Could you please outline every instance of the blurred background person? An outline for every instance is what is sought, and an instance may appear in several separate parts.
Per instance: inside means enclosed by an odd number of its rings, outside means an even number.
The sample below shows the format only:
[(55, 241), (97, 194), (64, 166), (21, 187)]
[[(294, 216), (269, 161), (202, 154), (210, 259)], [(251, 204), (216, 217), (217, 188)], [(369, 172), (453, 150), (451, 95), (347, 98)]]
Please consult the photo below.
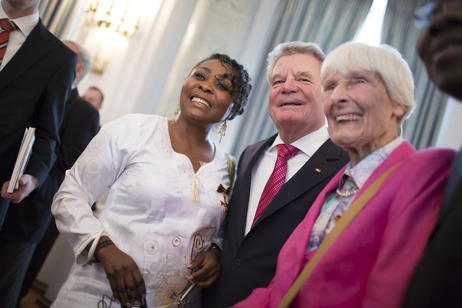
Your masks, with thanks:
[(92, 86), (87, 89), (84, 94), (84, 99), (90, 103), (99, 111), (101, 110), (104, 99), (104, 95), (100, 89), (94, 86)]
[[(77, 54), (78, 58), (76, 66), (76, 77), (72, 85), (72, 91), (66, 103), (64, 115), (59, 131), (61, 142), (56, 151), (57, 159), (44, 183), (33, 200), (28, 198), (16, 205), (9, 208), (4, 225), (0, 233), (0, 237), (6, 241), (17, 241), (29, 244), (34, 253), (30, 260), (21, 260), (13, 276), (20, 281), (24, 277), (18, 300), (26, 295), (55, 240), (59, 233), (56, 227), (51, 211), (52, 199), (64, 179), (65, 171), (71, 168), (74, 163), (90, 141), (96, 134), (99, 128), (99, 114), (92, 105), (79, 96), (77, 86), (91, 68), (91, 59), (88, 51), (76, 43), (64, 40), (64, 44)], [(5, 251), (5, 257), (9, 257), (14, 259), (15, 251)], [(18, 286), (14, 284), (15, 288), (11, 288), (11, 293)], [(26, 275), (23, 273), (27, 269)]]
[[(440, 214), (421, 261), (418, 266), (408, 289), (405, 302), (403, 307), (462, 307), (462, 153), (460, 149), (453, 162), (453, 166), (448, 182)], [(423, 16), (429, 23), (417, 46), (419, 54), (426, 67), (430, 79), (443, 91), (457, 99), (458, 103), (462, 102), (462, 53), (459, 46), (462, 36), (462, 0), (440, 0), (430, 4), (423, 8), (427, 15)]]
[[(205, 307), (228, 307), (246, 298), (255, 288), (266, 287), (274, 276), (279, 252), (286, 240), (301, 221), (316, 198), (323, 188), (331, 179), (349, 160), (346, 152), (332, 143), (329, 137), (322, 108), (320, 73), (321, 64), (325, 57), (317, 44), (297, 41), (279, 44), (268, 56), (268, 65), (267, 76), (270, 87), (268, 110), (271, 117), (277, 128), (278, 133), (267, 139), (250, 146), (242, 153), (239, 163), (236, 185), (230, 203), (225, 233), (223, 252), (220, 259), (221, 275), (215, 284), (206, 291)], [(292, 152), (293, 156), (283, 157), (284, 152)], [(286, 173), (281, 173), (283, 169), (282, 161), (285, 161)], [(279, 177), (279, 181), (272, 180)]]
[(304, 267), (320, 255), (314, 256), (331, 233), (335, 234), (337, 224), (341, 224), (357, 206), (356, 200), (369, 195), (369, 188), (379, 179), (387, 178), (375, 193), (371, 193), (363, 208), (320, 258), (296, 295), (291, 307), (376, 307), (392, 308), (401, 306), (406, 288), (423, 251), (437, 218), (451, 164), (454, 154), (454, 150), (432, 149), (418, 153), (401, 135), (401, 126), (414, 107), (413, 92), (414, 88), (413, 79), (409, 67), (397, 50), (385, 45), (375, 47), (359, 43), (345, 43), (328, 55), (321, 69), (324, 109), (328, 122), (329, 131), (332, 141), (349, 152), (351, 162), (337, 174), (321, 193), (302, 222), (290, 237), (279, 254), (276, 276), (267, 289), (256, 289), (247, 299), (234, 307), (274, 307), (280, 303)]
[[(250, 77), (240, 64), (223, 54), (213, 54), (196, 65), (183, 83), (176, 114), (181, 110), (177, 119), (169, 120), (160, 116), (135, 114), (122, 117), (104, 126), (67, 174), (61, 188), (55, 196), (52, 211), (56, 218), (58, 228), (74, 249), (76, 262), (52, 307), (85, 307), (96, 306), (112, 297), (128, 306), (146, 300), (148, 307), (170, 307), (177, 296), (193, 282), (198, 284), (184, 301), (189, 307), (201, 307), (201, 288), (209, 285), (218, 277), (219, 267), (217, 261), (221, 240), (217, 235), (226, 214), (227, 202), (226, 188), (230, 186), (229, 164), (225, 153), (210, 140), (210, 132), (217, 123), (221, 125), (220, 134), (224, 134), (227, 121), (242, 113), (250, 92)], [(97, 219), (89, 208), (109, 187), (109, 192), (105, 205)]]

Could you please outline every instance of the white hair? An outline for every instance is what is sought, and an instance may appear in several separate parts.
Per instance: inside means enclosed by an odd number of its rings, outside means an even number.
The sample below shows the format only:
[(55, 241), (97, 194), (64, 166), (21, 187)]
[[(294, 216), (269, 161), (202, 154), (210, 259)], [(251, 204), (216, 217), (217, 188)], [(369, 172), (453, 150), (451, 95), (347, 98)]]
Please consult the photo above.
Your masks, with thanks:
[(314, 43), (308, 43), (300, 41), (295, 41), (291, 42), (282, 43), (275, 47), (274, 50), (269, 53), (267, 59), (268, 63), (267, 70), (267, 78), (270, 83), (273, 75), (274, 68), (277, 62), (281, 57), (286, 56), (297, 54), (306, 54), (311, 55), (317, 59), (322, 64), (325, 58), (325, 56), (320, 46)]
[(77, 51), (78, 59), (78, 63), (82, 64), (85, 68), (85, 70), (81, 76), (81, 80), (85, 76), (90, 69), (92, 64), (91, 61), (91, 57), (87, 49), (84, 48), (84, 47), (77, 43), (73, 41), (66, 40), (65, 42), (72, 44), (76, 47)]
[(326, 58), (321, 68), (321, 82), (323, 83), (330, 76), (336, 73), (343, 75), (347, 75), (350, 71), (361, 70), (375, 72), (379, 74), (388, 93), (392, 101), (399, 106), (400, 106), (406, 111), (398, 119), (398, 131), (401, 136), (402, 124), (409, 116), (415, 107), (415, 103), (413, 95), (414, 89), (414, 85), (413, 76), (408, 64), (403, 58), (399, 51), (388, 45), (384, 44), (377, 47), (355, 42), (348, 42), (341, 45), (331, 52)]

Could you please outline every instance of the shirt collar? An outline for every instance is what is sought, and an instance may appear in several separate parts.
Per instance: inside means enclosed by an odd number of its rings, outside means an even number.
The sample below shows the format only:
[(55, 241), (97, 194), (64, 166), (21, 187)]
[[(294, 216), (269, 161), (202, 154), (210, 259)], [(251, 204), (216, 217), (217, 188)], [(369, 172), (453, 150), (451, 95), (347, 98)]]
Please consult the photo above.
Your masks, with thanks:
[(25, 37), (26, 37), (30, 34), (33, 29), (37, 24), (39, 20), (39, 14), (38, 10), (33, 14), (14, 19), (10, 19), (4, 10), (1, 4), (0, 5), (0, 19), (4, 18), (8, 18), (14, 22), (19, 28), (20, 32), (22, 32)]
[[(311, 133), (300, 138), (292, 143), (291, 144), (310, 157), (314, 155), (314, 154), (325, 142), (329, 137), (328, 131), (325, 125), (319, 129)], [(278, 134), (272, 145), (270, 147), (269, 151), (277, 150), (276, 146), (279, 144), (284, 144), (284, 143)]]
[(403, 143), (403, 137), (399, 137), (369, 155), (357, 164), (356, 166), (352, 167), (351, 162), (349, 162), (346, 169), (344, 173), (352, 177), (357, 187), (361, 189), (369, 177), (384, 160), (397, 148)]

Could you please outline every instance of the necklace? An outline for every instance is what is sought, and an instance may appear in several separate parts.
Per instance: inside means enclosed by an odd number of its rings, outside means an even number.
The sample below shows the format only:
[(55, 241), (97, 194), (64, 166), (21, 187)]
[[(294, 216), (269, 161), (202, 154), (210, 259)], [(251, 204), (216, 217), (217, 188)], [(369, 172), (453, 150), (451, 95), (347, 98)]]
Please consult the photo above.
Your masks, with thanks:
[(336, 192), (339, 196), (344, 197), (349, 197), (357, 193), (360, 190), (356, 187), (354, 187), (351, 191), (341, 192), (339, 188), (337, 188)]
[[(182, 166), (184, 173), (192, 187), (192, 194), (191, 198), (193, 202), (198, 203), (200, 202), (200, 191), (204, 184), (207, 180), (208, 175), (219, 170), (219, 168), (215, 167), (208, 167), (206, 171), (201, 170), (202, 166), (201, 162), (201, 166), (197, 172), (195, 172), (194, 167), (191, 161), (187, 155), (180, 153), (175, 152), (171, 142), (171, 138), (168, 126), (168, 121), (166, 121), (165, 132), (166, 137), (167, 135), (167, 139), (166, 143), (162, 138), (161, 141), (167, 153), (172, 152), (169, 154), (171, 158), (176, 160)], [(213, 144), (214, 148), (214, 156), (212, 161), (215, 161), (216, 149), (215, 144)], [(158, 126), (159, 134), (163, 135), (161, 126)], [(205, 176), (203, 175), (201, 180), (200, 174), (205, 174)], [(209, 163), (205, 163), (204, 165), (211, 164)]]

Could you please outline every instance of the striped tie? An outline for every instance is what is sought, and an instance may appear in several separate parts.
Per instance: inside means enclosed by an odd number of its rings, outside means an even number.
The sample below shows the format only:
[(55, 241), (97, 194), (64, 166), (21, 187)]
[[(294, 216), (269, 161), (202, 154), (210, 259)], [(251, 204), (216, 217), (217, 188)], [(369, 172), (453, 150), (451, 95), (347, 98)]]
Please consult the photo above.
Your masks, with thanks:
[(0, 19), (0, 25), (2, 29), (0, 35), (0, 65), (2, 64), (3, 58), (6, 51), (7, 46), (9, 38), (9, 34), (10, 32), (18, 29), (18, 28), (14, 22), (9, 20), (10, 19)]
[(252, 229), (256, 223), (274, 197), (283, 185), (284, 184), (287, 170), (287, 160), (294, 155), (300, 150), (294, 146), (285, 144), (277, 145), (278, 154), (274, 169), (264, 189), (258, 205), (254, 219), (252, 225)]

